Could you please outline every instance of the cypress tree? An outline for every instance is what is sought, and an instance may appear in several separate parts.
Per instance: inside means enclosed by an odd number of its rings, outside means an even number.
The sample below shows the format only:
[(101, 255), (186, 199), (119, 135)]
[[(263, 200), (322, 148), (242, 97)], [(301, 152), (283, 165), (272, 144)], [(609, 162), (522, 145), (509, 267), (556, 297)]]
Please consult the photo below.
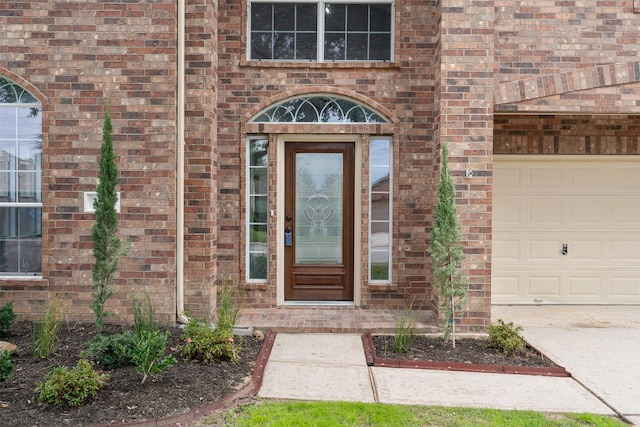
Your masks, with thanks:
[(452, 335), (452, 343), (455, 348), (455, 321), (457, 311), (462, 309), (467, 292), (467, 279), (461, 270), (461, 264), (464, 258), (461, 227), (458, 219), (455, 200), (456, 192), (454, 183), (448, 165), (448, 147), (445, 142), (442, 149), (442, 161), (438, 194), (438, 202), (436, 208), (433, 228), (431, 232), (431, 246), (428, 251), (431, 256), (432, 269), (434, 276), (434, 285), (437, 291), (438, 303), (443, 321), (442, 327), (445, 341)]
[(117, 235), (118, 223), (118, 218), (116, 210), (117, 196), (116, 188), (118, 183), (118, 170), (115, 161), (116, 157), (113, 148), (112, 124), (110, 114), (107, 109), (104, 117), (103, 136), (99, 166), (99, 180), (97, 188), (97, 197), (94, 202), (96, 221), (92, 230), (93, 252), (95, 263), (93, 270), (92, 296), (93, 300), (90, 306), (96, 316), (96, 326), (99, 332), (104, 324), (104, 318), (114, 313), (105, 311), (105, 305), (107, 301), (113, 294), (112, 286), (120, 259), (127, 255), (129, 247), (129, 241), (121, 241)]

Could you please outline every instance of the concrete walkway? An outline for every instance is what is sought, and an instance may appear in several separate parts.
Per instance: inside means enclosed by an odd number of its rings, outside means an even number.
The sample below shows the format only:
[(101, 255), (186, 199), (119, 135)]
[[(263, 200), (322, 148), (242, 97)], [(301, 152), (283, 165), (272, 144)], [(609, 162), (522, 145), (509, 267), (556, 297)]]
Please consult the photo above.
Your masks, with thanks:
[(640, 426), (640, 370), (633, 360), (640, 352), (640, 307), (614, 307), (609, 310), (601, 307), (572, 307), (564, 311), (554, 307), (495, 307), (493, 316), (524, 327), (524, 335), (530, 343), (573, 374), (572, 378), (545, 377), (521, 375), (474, 373), (374, 367), (367, 366), (360, 334), (278, 334), (265, 369), (262, 385), (258, 397), (303, 400), (330, 400), (515, 409), (549, 412), (587, 412), (610, 415), (621, 415)]

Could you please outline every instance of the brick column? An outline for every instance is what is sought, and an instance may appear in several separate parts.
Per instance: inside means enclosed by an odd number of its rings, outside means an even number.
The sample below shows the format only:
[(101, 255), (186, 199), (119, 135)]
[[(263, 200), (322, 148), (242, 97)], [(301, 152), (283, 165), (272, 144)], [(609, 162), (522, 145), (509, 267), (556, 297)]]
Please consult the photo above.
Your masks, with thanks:
[(185, 309), (191, 316), (208, 318), (216, 306), (217, 244), (217, 149), (216, 144), (217, 115), (216, 111), (217, 89), (217, 2), (210, 0), (188, 0), (186, 6), (186, 31), (185, 38), (186, 48), (185, 67), (186, 71), (185, 88), (185, 224), (185, 244), (184, 285)]
[[(459, 324), (466, 330), (483, 329), (490, 323), (491, 307), (491, 250), (493, 102), (494, 24), (494, 1), (442, 0), (440, 4), (441, 21), (439, 50), (438, 55), (440, 63), (436, 70), (436, 143), (438, 150), (445, 141), (450, 148), (450, 166), (457, 189), (457, 209), (462, 228), (466, 258), (463, 266), (469, 278), (468, 304)], [(472, 176), (468, 177), (466, 171), (471, 171)]]

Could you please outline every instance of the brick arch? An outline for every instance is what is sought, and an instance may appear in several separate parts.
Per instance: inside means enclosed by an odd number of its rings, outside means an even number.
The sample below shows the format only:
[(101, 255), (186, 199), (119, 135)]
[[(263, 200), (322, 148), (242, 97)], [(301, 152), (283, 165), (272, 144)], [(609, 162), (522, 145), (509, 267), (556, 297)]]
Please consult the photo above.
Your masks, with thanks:
[(356, 92), (347, 89), (339, 88), (332, 86), (325, 86), (317, 85), (309, 88), (298, 88), (282, 92), (267, 99), (255, 106), (243, 116), (242, 122), (246, 124), (254, 116), (261, 111), (272, 105), (289, 98), (305, 95), (321, 94), (340, 95), (357, 101), (376, 110), (381, 113), (391, 121), (395, 125), (398, 121), (397, 117), (388, 109), (375, 101)]
[(497, 85), (494, 89), (494, 99), (495, 105), (509, 104), (518, 102), (589, 89), (640, 82), (640, 61), (603, 65), (570, 70), (565, 72), (535, 77), (535, 78), (506, 82)]
[(33, 96), (37, 98), (40, 103), (44, 105), (47, 101), (47, 97), (41, 92), (33, 85), (25, 79), (9, 70), (1, 66), (0, 67), (0, 76), (1, 76), (13, 82), (22, 87), (32, 94)]

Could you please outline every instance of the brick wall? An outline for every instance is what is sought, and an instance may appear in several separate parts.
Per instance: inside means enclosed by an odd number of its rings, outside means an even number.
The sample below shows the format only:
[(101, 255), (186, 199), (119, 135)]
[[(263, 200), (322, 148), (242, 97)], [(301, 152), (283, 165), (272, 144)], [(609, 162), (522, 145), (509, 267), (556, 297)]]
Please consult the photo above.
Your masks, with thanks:
[(75, 1), (0, 1), (0, 74), (36, 90), (43, 105), (43, 280), (0, 280), (0, 298), (2, 303), (13, 301), (16, 312), (34, 318), (53, 294), (64, 292), (70, 319), (91, 320), (91, 277), (93, 264), (91, 230), (95, 215), (83, 212), (83, 192), (96, 190), (104, 111), (109, 103), (113, 122), (114, 144), (120, 175), (121, 206), (120, 233), (132, 239), (132, 249), (121, 267), (114, 295), (107, 308), (117, 313), (116, 320), (130, 318), (131, 306), (130, 293), (148, 290), (161, 320), (173, 320), (175, 309), (175, 63), (175, 1), (159, 0), (152, 3), (111, 1), (97, 2)]
[(505, 115), (496, 117), (494, 127), (495, 135), (494, 154), (546, 154), (575, 155), (579, 154), (590, 155), (640, 155), (640, 115), (634, 115), (523, 115)]
[(640, 52), (636, 46), (640, 35), (639, 16), (632, 1), (622, 0), (585, 2), (544, 0), (534, 1), (496, 0), (495, 28), (496, 32), (495, 69), (497, 111), (592, 113), (640, 113), (640, 105), (636, 102), (640, 95)]
[(215, 307), (216, 297), (218, 225), (217, 212), (217, 135), (216, 129), (217, 113), (216, 99), (218, 89), (216, 59), (218, 53), (217, 42), (217, 2), (213, 0), (189, 0), (187, 4), (186, 16), (185, 99), (185, 213), (184, 309), (192, 316), (207, 318), (211, 316), (211, 309)]

